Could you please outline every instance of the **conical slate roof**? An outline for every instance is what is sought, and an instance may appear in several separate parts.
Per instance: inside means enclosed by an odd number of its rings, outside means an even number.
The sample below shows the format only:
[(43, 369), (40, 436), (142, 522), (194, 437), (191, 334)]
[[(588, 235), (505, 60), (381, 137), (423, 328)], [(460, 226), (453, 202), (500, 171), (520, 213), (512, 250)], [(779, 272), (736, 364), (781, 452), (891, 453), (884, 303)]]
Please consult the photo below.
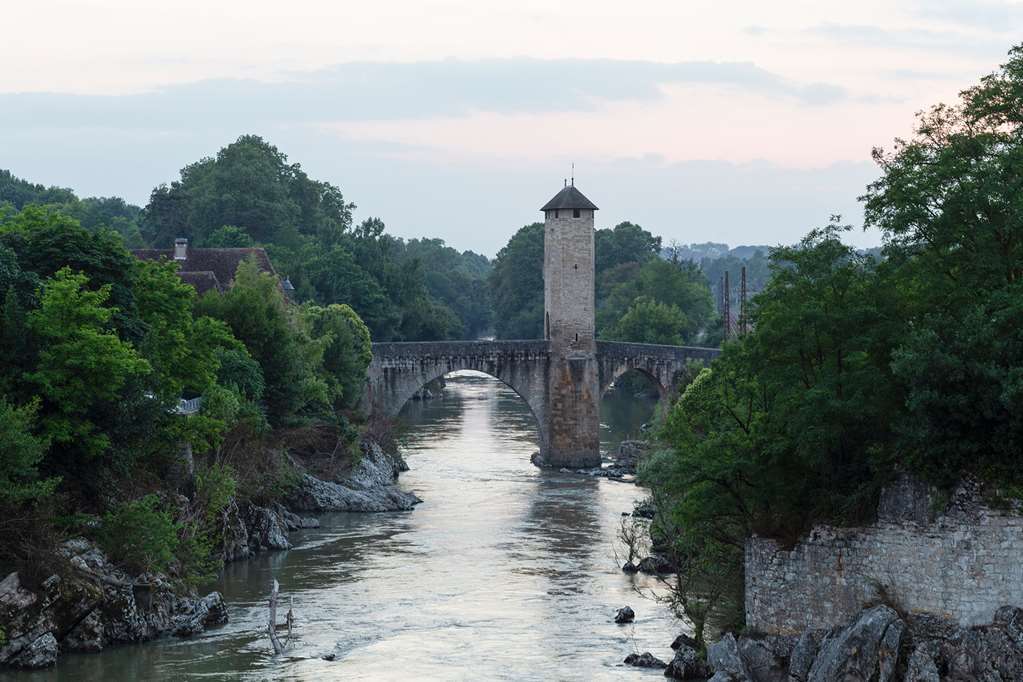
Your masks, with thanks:
[(545, 205), (540, 210), (540, 211), (574, 209), (583, 209), (598, 210), (598, 207), (588, 199), (573, 185), (569, 185), (560, 191)]

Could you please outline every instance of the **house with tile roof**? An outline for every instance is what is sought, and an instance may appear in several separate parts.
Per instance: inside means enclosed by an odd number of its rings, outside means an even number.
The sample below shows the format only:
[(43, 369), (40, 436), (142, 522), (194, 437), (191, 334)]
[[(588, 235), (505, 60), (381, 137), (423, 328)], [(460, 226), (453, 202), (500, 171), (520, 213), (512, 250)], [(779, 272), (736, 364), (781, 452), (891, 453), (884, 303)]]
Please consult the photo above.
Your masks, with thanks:
[[(249, 257), (253, 258), (261, 270), (278, 277), (264, 248), (255, 247), (235, 248), (198, 248), (190, 247), (187, 239), (177, 238), (173, 249), (140, 249), (132, 250), (133, 255), (142, 260), (173, 260), (179, 264), (178, 273), (183, 281), (193, 286), (200, 295), (212, 290), (223, 292), (230, 288), (239, 264)], [(291, 284), (286, 280), (281, 284), (286, 294), (290, 294)]]

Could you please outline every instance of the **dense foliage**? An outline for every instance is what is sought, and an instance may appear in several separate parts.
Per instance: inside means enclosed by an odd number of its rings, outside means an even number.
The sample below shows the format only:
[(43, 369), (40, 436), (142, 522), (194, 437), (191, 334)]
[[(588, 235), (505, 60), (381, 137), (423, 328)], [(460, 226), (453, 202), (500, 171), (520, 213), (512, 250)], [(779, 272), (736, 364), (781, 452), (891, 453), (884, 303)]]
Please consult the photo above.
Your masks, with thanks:
[[(247, 445), (241, 465), (266, 468), (266, 456), (278, 457), (271, 470), (288, 466), (284, 453), (265, 446), (271, 428), (304, 423), (326, 423), (351, 444), (350, 410), (361, 394), (362, 380), (370, 358), (370, 332), (348, 305), (288, 305), (278, 281), (249, 261), (240, 265), (233, 288), (197, 299), (195, 290), (177, 276), (175, 263), (136, 260), (125, 248), (119, 234), (102, 226), (90, 232), (56, 205), (30, 205), (0, 214), (0, 347), (0, 436), (4, 445), (0, 466), (0, 565), (26, 561), (64, 525), (79, 527), (82, 513), (104, 521), (86, 525), (118, 560), (136, 570), (170, 570), (186, 582), (210, 573), (217, 537), (210, 517), (225, 505), (224, 496), (264, 494), (235, 486), (233, 471), (220, 463), (223, 444), (243, 438)], [(187, 446), (205, 461), (189, 508), (182, 512), (165, 493), (182, 448)], [(174, 413), (180, 398), (202, 396), (202, 409), (191, 417)]]
[[(595, 233), (597, 332), (599, 338), (652, 343), (694, 343), (715, 324), (716, 314), (706, 279), (695, 265), (687, 261), (667, 261), (660, 258), (661, 240), (634, 224), (625, 221), (611, 229), (598, 229)], [(495, 333), (500, 338), (542, 338), (544, 225), (533, 223), (520, 229), (497, 255), (490, 281), (494, 311)]]
[[(726, 345), (722, 356), (700, 374), (669, 411), (658, 434), (666, 447), (648, 462), (642, 477), (652, 485), (660, 510), (652, 531), (668, 550), (696, 573), (692, 585), (701, 587), (740, 575), (743, 540), (753, 532), (793, 542), (817, 522), (854, 523), (871, 519), (880, 487), (901, 471), (946, 488), (969, 474), (986, 481), (994, 492), (1018, 497), (1023, 481), (1018, 462), (1023, 433), (1023, 297), (1023, 48), (1015, 48), (1004, 68), (963, 93), (957, 106), (938, 106), (920, 116), (913, 140), (897, 142), (892, 152), (874, 152), (883, 174), (865, 194), (866, 220), (886, 236), (881, 260), (842, 245), (836, 224), (810, 233), (798, 247), (775, 249), (771, 256), (772, 277), (753, 303), (753, 332)], [(726, 623), (738, 600), (734, 594), (715, 605)], [(713, 565), (683, 562), (693, 555), (718, 557)]]

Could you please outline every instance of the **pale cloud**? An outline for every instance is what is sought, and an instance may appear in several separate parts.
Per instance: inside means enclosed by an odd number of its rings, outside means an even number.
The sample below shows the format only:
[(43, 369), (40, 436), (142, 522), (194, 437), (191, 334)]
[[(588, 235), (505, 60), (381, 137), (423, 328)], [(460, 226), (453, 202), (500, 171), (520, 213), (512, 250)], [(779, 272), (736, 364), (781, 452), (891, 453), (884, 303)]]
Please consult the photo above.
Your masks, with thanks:
[(243, 123), (254, 124), (317, 122), (344, 120), (397, 120), (466, 115), (477, 111), (509, 113), (561, 112), (592, 112), (610, 102), (663, 100), (663, 87), (681, 83), (728, 88), (740, 94), (750, 93), (811, 105), (831, 104), (846, 98), (844, 88), (828, 83), (798, 83), (749, 63), (723, 62), (663, 63), (601, 59), (545, 60), (521, 58), (494, 60), (451, 60), (409, 63), (348, 63), (314, 71), (294, 73), (277, 80), (213, 80), (170, 86), (152, 92), (122, 95), (83, 95), (52, 93), (0, 93), (0, 125), (19, 127), (120, 127), (170, 130), (198, 125), (217, 126)]
[(827, 23), (805, 29), (809, 34), (826, 39), (889, 49), (904, 49), (928, 51), (949, 51), (988, 54), (997, 46), (1000, 41), (993, 40), (988, 36), (961, 31), (923, 29), (919, 28), (891, 28), (875, 25), (858, 25)]
[(571, 161), (576, 161), (607, 222), (630, 217), (681, 241), (788, 242), (835, 211), (858, 221), (856, 199), (873, 172), (869, 148), (910, 133), (914, 112), (955, 95), (1003, 60), (1020, 20), (1020, 3), (991, 0), (810, 0), (713, 2), (665, 0), (376, 0), (371, 3), (295, 0), (285, 3), (254, 0), (35, 0), (5, 4), (0, 76), (0, 165), (38, 182), (71, 186), (85, 194), (118, 194), (143, 204), (153, 186), (176, 178), (178, 169), (246, 133), (262, 134), (319, 178), (339, 184), (364, 214), (380, 215), (399, 235), (441, 235), (458, 246), (492, 252), (557, 188)]
[(976, 27), (1000, 33), (1014, 32), (1023, 27), (1023, 2), (1010, 2), (994, 0), (926, 0), (917, 4), (915, 11), (921, 17), (958, 25)]

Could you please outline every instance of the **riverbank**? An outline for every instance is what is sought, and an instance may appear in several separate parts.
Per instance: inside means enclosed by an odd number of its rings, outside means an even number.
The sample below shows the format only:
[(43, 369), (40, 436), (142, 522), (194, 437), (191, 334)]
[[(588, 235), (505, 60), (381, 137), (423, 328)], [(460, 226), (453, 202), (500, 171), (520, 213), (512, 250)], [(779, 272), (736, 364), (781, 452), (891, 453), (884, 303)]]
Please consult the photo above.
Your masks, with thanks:
[[(647, 590), (658, 585), (652, 576), (623, 574), (613, 550), (622, 511), (631, 510), (643, 491), (630, 484), (535, 468), (528, 459), (536, 447), (534, 417), (513, 392), (491, 379), (475, 376), (452, 379), (441, 398), (410, 404), (403, 415), (402, 453), (412, 469), (400, 476), (400, 486), (425, 500), (411, 513), (299, 513), (320, 518), (320, 525), (290, 534), (290, 551), (262, 551), (226, 565), (220, 577), (205, 589), (220, 591), (228, 608), (229, 622), (188, 638), (164, 637), (145, 644), (110, 647), (100, 655), (62, 654), (55, 667), (12, 676), (24, 682), (126, 682), (147, 679), (217, 682), (244, 679), (378, 679), (412, 673), (417, 679), (580, 680), (664, 679), (659, 671), (635, 671), (622, 664), (626, 654), (661, 648), (680, 625), (660, 604), (636, 602), (636, 587)], [(272, 656), (266, 630), (268, 590), (273, 578), (280, 581), (282, 599), (296, 614), (296, 634), (286, 656)], [(628, 602), (637, 609), (634, 624), (615, 625), (613, 613)], [(607, 450), (637, 427), (607, 432)]]
[[(0, 582), (0, 666), (35, 669), (53, 666), (62, 653), (98, 652), (116, 645), (149, 641), (164, 636), (191, 637), (227, 622), (229, 616), (222, 596), (217, 590), (202, 596), (159, 573), (130, 574), (114, 564), (96, 544), (84, 538), (72, 538), (56, 547), (46, 566), (39, 566), (33, 573), (44, 576), (33, 580), (13, 571)], [(319, 526), (319, 521), (309, 513), (407, 511), (421, 500), (396, 486), (397, 475), (408, 467), (399, 455), (388, 455), (376, 443), (363, 442), (361, 459), (338, 481), (322, 480), (305, 472), (296, 488), (278, 502), (266, 507), (231, 499), (221, 514), (221, 544), (218, 555), (223, 564), (247, 559), (261, 552), (291, 549), (290, 532)]]

